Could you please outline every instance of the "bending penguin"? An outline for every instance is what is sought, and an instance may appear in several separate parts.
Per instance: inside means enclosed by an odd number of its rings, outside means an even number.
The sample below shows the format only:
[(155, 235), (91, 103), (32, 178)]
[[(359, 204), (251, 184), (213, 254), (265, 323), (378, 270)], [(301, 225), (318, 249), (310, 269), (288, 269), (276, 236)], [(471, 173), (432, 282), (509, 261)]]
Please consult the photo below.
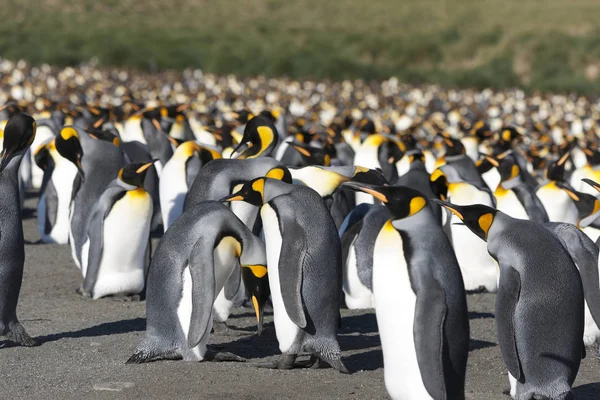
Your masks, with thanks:
[(106, 189), (94, 207), (88, 227), (87, 236), (82, 252), (82, 271), (84, 282), (80, 291), (82, 295), (97, 299), (110, 295), (135, 295), (143, 292), (145, 281), (145, 272), (150, 258), (150, 225), (153, 211), (152, 198), (143, 188), (146, 172), (154, 163), (130, 163), (119, 171), (118, 176)]
[(345, 182), (342, 186), (366, 192), (384, 203), (389, 212), (387, 220), (377, 233), (373, 248), (371, 278), (374, 302), (384, 358), (384, 372), (387, 391), (393, 399), (464, 399), (464, 387), (469, 345), (469, 324), (466, 298), (460, 269), (451, 244), (422, 193), (409, 187), (372, 186), (353, 182)]
[(0, 335), (5, 337), (14, 342), (24, 346), (32, 346), (36, 344), (35, 340), (30, 337), (18, 320), (16, 311), (22, 280), (25, 257), (23, 229), (22, 224), (18, 175), (21, 161), (34, 139), (36, 132), (36, 124), (33, 118), (26, 114), (19, 113), (10, 117), (4, 130), (4, 139), (0, 162), (0, 229), (2, 233), (0, 239), (0, 275), (3, 279), (0, 283)]
[(263, 308), (268, 298), (268, 286), (265, 249), (261, 240), (252, 234), (246, 226), (224, 205), (211, 200), (192, 207), (182, 214), (165, 234), (156, 249), (148, 273), (146, 308), (147, 328), (144, 338), (127, 363), (141, 363), (165, 359), (182, 359), (186, 361), (216, 360), (221, 361), (244, 361), (239, 357), (226, 353), (215, 355), (207, 352), (206, 347), (212, 327), (213, 303), (237, 265), (234, 261), (238, 259), (242, 269), (250, 271), (257, 284), (249, 287), (261, 330)]
[(279, 348), (282, 354), (278, 362), (261, 365), (268, 368), (290, 369), (300, 365), (294, 363), (298, 353), (304, 350), (312, 353), (310, 364), (315, 364), (322, 360), (341, 372), (346, 373), (336, 335), (339, 313), (342, 277), (340, 242), (334, 222), (318, 193), (307, 187), (285, 183), (278, 180), (263, 177), (255, 179), (245, 184), (240, 191), (222, 199), (226, 201), (244, 201), (259, 207), (264, 231), (269, 272), (269, 284), (273, 303), (274, 321)]
[(582, 357), (585, 353), (582, 340), (584, 329), (584, 299), (582, 283), (573, 260), (559, 238), (542, 225), (531, 221), (515, 219), (490, 207), (482, 205), (461, 206), (442, 201), (434, 200), (452, 212), (476, 235), (487, 243), (489, 252), (499, 264), (500, 275), (496, 305), (496, 327), (498, 340), (503, 358), (508, 371), (512, 397), (519, 400), (536, 398), (549, 399), (571, 399), (571, 386), (577, 374)]

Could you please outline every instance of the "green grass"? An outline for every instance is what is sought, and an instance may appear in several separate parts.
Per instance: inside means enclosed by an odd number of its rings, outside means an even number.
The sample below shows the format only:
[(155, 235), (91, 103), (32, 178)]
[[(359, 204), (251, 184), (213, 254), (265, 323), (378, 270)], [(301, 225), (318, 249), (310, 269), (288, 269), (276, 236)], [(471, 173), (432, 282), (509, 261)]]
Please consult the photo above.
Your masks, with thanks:
[(586, 94), (597, 94), (600, 89), (600, 26), (598, 22), (600, 3), (596, 0), (493, 0), (340, 0), (328, 2), (321, 0), (162, 0), (31, 0), (27, 1), (5, 0), (0, 10), (0, 56), (12, 59), (24, 58), (34, 63), (70, 65), (94, 58), (102, 65), (157, 70), (197, 67), (210, 72), (276, 76), (286, 75), (298, 78), (351, 78), (382, 79), (393, 75), (411, 83), (430, 82), (462, 87), (499, 87), (516, 86), (547, 91), (575, 91)]

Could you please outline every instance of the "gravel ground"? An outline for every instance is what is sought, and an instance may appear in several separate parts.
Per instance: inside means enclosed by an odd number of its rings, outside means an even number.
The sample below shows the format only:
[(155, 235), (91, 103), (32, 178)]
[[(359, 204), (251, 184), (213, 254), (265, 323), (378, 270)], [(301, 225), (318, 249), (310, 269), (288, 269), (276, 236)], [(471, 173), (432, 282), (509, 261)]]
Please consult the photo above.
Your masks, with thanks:
[[(143, 302), (131, 302), (109, 299), (95, 301), (79, 297), (74, 291), (80, 283), (80, 275), (71, 260), (69, 246), (27, 244), (26, 249), (26, 265), (18, 312), (21, 321), (30, 335), (37, 337), (41, 345), (33, 348), (11, 347), (8, 343), (0, 341), (0, 394), (3, 399), (185, 399), (193, 398), (278, 399), (374, 399), (387, 398), (383, 380), (382, 357), (375, 317), (372, 311), (358, 312), (343, 310), (343, 328), (339, 337), (344, 360), (352, 375), (342, 375), (331, 369), (276, 371), (254, 368), (252, 362), (276, 359), (278, 351), (271, 315), (266, 316), (266, 330), (263, 336), (255, 336), (255, 319), (252, 309), (239, 309), (228, 322), (232, 329), (229, 335), (212, 335), (211, 342), (214, 347), (240, 355), (248, 359), (248, 363), (191, 363), (180, 361), (164, 361), (139, 365), (125, 364), (143, 335), (145, 327), (145, 307)], [(466, 394), (468, 399), (510, 399), (502, 393), (510, 387), (495, 337), (494, 316), (494, 294), (476, 294), (468, 296), (472, 339), (469, 357)], [(588, 349), (588, 356), (583, 360), (575, 386), (576, 397), (580, 399), (600, 399), (600, 362), (596, 357), (596, 350)], [(34, 218), (25, 218), (25, 240), (32, 243), (39, 239)], [(26, 208), (34, 208), (36, 199), (27, 199)]]

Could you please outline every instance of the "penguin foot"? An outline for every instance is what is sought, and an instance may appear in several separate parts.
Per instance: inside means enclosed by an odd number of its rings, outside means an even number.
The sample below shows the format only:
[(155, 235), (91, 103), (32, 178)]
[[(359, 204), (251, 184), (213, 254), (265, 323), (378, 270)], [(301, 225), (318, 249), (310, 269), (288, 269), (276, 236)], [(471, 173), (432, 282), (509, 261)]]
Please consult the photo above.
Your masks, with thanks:
[(206, 354), (204, 358), (205, 361), (224, 362), (244, 362), (248, 361), (244, 358), (229, 352), (218, 352), (207, 350)]
[(326, 357), (325, 355), (318, 353), (318, 356), (314, 356), (317, 358), (317, 362), (315, 364), (320, 365), (313, 368), (321, 368), (324, 363), (328, 364), (332, 368), (344, 374), (349, 374), (349, 372), (339, 357), (335, 358)]
[(274, 369), (278, 369), (287, 370), (296, 368), (301, 367), (296, 365), (295, 362), (297, 355), (295, 354), (282, 354), (279, 359), (280, 360), (274, 361), (257, 363), (253, 364), (255, 367), (259, 368)]
[(139, 302), (143, 300), (140, 294), (135, 294), (133, 295), (117, 295), (109, 296), (112, 300), (116, 301), (129, 302)]
[(9, 340), (22, 346), (28, 347), (32, 347), (37, 345), (37, 341), (29, 336), (26, 332), (22, 325), (18, 322), (13, 322), (9, 324), (8, 329), (4, 336)]
[(81, 286), (75, 290), (75, 292), (85, 298), (92, 298), (91, 293), (90, 293)]

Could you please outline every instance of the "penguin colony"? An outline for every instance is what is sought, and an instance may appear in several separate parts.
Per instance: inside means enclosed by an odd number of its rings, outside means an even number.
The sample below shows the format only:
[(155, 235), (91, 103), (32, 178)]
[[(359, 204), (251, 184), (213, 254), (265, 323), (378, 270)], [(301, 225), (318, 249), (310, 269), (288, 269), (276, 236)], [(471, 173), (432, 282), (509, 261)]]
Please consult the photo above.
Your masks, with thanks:
[[(146, 301), (147, 330), (127, 363), (174, 359), (194, 361), (246, 361), (233, 353), (208, 351), (207, 344), (213, 331), (226, 328), (229, 313), (246, 302), (256, 313), (258, 335), (262, 332), (265, 304), (271, 303), (281, 358), (256, 367), (286, 369), (328, 366), (347, 374), (337, 337), (341, 307), (375, 309), (383, 355), (386, 390), (392, 399), (463, 399), (470, 333), (466, 297), (472, 291), (496, 292), (496, 334), (509, 379), (510, 395), (516, 399), (568, 399), (585, 350), (600, 339), (599, 241), (600, 237), (600, 105), (584, 98), (538, 95), (526, 98), (520, 91), (444, 91), (436, 87), (412, 88), (391, 79), (378, 85), (360, 81), (329, 84), (258, 78), (243, 81), (186, 70), (183, 75), (131, 76), (125, 72), (99, 71), (90, 66), (58, 71), (47, 66), (32, 68), (1, 61), (2, 84), (9, 88), (0, 111), (2, 134), (0, 170), (0, 334), (23, 346), (36, 345), (16, 318), (16, 309), (25, 261), (21, 213), (24, 191), (39, 191), (37, 223), (42, 242), (68, 245), (82, 278), (78, 292), (85, 297), (127, 296)], [(151, 235), (163, 236), (152, 250)], [(309, 353), (309, 361), (297, 361), (297, 355)]]

